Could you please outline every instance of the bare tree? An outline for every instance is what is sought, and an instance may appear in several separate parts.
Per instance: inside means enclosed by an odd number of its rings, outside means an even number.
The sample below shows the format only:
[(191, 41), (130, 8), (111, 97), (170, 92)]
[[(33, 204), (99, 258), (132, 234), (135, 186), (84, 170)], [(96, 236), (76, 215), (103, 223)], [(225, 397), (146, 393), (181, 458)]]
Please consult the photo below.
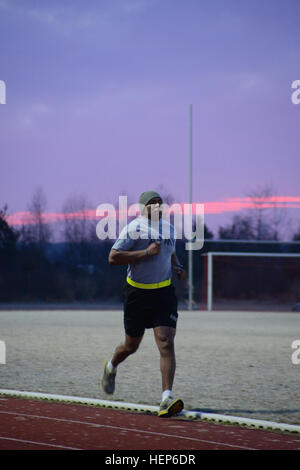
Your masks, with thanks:
[(255, 239), (255, 237), (252, 220), (246, 216), (234, 215), (231, 225), (223, 226), (219, 227), (219, 239), (229, 239), (248, 240)]
[(69, 243), (81, 243), (91, 241), (92, 235), (92, 231), (95, 230), (93, 222), (89, 218), (88, 211), (91, 207), (88, 202), (84, 195), (71, 195), (66, 201), (63, 206), (64, 221), (64, 225), (63, 230), (64, 240)]
[(274, 189), (270, 186), (264, 186), (256, 189), (247, 194), (251, 201), (253, 206), (251, 210), (250, 217), (252, 224), (255, 239), (260, 240), (279, 240), (279, 233), (284, 221), (285, 213), (279, 208), (275, 199), (276, 195)]
[(283, 233), (287, 223), (287, 217), (284, 208), (280, 208), (276, 200), (276, 194), (274, 190), (271, 186), (266, 186), (254, 189), (246, 194), (251, 203), (252, 207), (247, 210), (246, 214), (242, 215), (234, 215), (232, 223), (224, 227), (222, 225), (219, 229), (219, 238), (227, 239), (264, 240), (278, 240)]
[(89, 213), (91, 206), (84, 195), (72, 195), (67, 199), (63, 205), (64, 220), (63, 231), (63, 238), (66, 243), (65, 250), (65, 258), (69, 264), (79, 269), (87, 269), (93, 265), (93, 258), (90, 243), (96, 241), (96, 221), (90, 218)]
[(31, 223), (23, 226), (20, 232), (21, 241), (27, 243), (35, 243), (40, 246), (44, 245), (49, 242), (50, 242), (52, 235), (50, 227), (46, 220), (45, 214), (47, 206), (47, 202), (46, 197), (42, 188), (38, 187), (34, 192), (30, 203), (28, 207), (31, 217)]

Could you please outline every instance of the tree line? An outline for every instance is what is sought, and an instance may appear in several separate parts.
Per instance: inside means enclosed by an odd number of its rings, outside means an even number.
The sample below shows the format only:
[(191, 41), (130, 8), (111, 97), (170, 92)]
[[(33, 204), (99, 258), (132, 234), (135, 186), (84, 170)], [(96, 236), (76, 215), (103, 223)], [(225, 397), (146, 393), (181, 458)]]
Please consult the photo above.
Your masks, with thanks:
[[(53, 227), (45, 222), (44, 215), (47, 208), (47, 201), (43, 192), (39, 187), (34, 193), (28, 208), (32, 216), (31, 223), (16, 229), (7, 223), (7, 205), (0, 209), (0, 302), (95, 302), (114, 299), (121, 302), (126, 269), (126, 265), (122, 267), (108, 266), (108, 256), (113, 240), (99, 240), (96, 235), (95, 222), (85, 217), (85, 211), (89, 206), (84, 196), (73, 196), (66, 201), (63, 208), (64, 219), (55, 229), (60, 232), (62, 241), (58, 243), (53, 240)], [(286, 244), (277, 244), (280, 240), (279, 229), (284, 219), (281, 212), (270, 213), (261, 203), (262, 194), (254, 194), (258, 206), (244, 215), (235, 215), (228, 225), (219, 227), (217, 239), (205, 225), (205, 244), (201, 252), (194, 252), (194, 290), (196, 299), (200, 301), (204, 290), (205, 274), (202, 254), (208, 251), (246, 251), (291, 250)], [(240, 260), (222, 260), (215, 271), (216, 292), (220, 297), (237, 296), (237, 290), (242, 297), (255, 294), (256, 283), (261, 290), (267, 282), (259, 282), (254, 270)], [(297, 264), (286, 272), (276, 263), (277, 268), (268, 261), (259, 260), (261, 264), (260, 277), (266, 268), (270, 294), (272, 296), (272, 288), (280, 290), (280, 284), (294, 285), (294, 291), (300, 290)], [(177, 250), (179, 258), (187, 269), (188, 255), (185, 249), (185, 240), (177, 240)], [(183, 299), (186, 294), (186, 284), (178, 283), (174, 280), (179, 298)], [(300, 230), (292, 236), (294, 241), (300, 240)], [(171, 205), (172, 197), (167, 194), (163, 199)], [(240, 244), (233, 244), (228, 240), (240, 240)], [(291, 249), (300, 252), (298, 244)], [(76, 219), (68, 215), (76, 212)], [(246, 240), (260, 243), (246, 244)], [(269, 245), (261, 245), (264, 240)], [(271, 240), (277, 243), (272, 246)]]

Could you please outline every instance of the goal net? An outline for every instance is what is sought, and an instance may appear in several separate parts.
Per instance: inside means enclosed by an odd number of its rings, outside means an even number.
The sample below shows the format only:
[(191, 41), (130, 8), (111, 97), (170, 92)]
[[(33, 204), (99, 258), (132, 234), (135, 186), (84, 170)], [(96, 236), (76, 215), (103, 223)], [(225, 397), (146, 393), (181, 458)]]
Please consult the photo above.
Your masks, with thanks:
[(202, 255), (203, 266), (201, 307), (210, 311), (214, 309), (243, 309), (247, 308), (276, 309), (283, 307), (291, 309), (295, 303), (300, 302), (300, 254), (238, 252), (209, 252)]

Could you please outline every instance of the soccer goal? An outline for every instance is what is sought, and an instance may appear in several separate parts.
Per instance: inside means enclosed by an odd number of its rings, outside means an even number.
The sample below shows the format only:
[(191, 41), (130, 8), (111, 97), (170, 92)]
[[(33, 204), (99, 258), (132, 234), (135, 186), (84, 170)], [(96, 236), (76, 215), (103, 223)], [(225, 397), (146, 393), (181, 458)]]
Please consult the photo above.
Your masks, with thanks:
[(212, 252), (202, 254), (203, 260), (202, 300), (206, 303), (208, 311), (212, 311), (215, 299), (232, 300), (236, 300), (240, 299), (244, 300), (249, 299), (281, 301), (291, 304), (300, 300), (300, 253), (277, 253), (255, 252)]

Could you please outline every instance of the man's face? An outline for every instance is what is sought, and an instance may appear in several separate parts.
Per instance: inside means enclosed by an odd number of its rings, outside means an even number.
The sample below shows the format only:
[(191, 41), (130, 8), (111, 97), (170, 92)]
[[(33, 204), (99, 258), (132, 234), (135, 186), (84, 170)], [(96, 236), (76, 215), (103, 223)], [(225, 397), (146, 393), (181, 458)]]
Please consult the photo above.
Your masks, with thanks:
[(162, 199), (157, 197), (156, 198), (152, 198), (147, 204), (146, 207), (148, 215), (148, 218), (150, 218), (153, 220), (158, 220), (162, 215), (161, 209), (160, 207), (162, 203)]

